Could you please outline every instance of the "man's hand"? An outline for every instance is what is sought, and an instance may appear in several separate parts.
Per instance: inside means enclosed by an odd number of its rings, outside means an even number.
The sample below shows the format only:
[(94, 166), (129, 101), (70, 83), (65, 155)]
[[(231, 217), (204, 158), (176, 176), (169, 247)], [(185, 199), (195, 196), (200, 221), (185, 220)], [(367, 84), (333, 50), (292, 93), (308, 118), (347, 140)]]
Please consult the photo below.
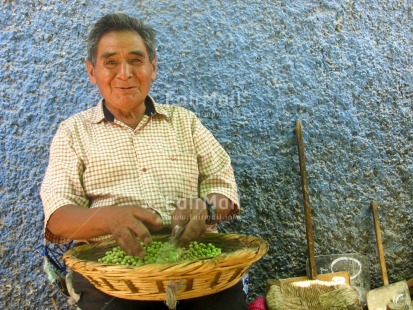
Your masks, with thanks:
[(172, 216), (171, 223), (171, 227), (173, 230), (176, 225), (182, 226), (186, 225), (183, 233), (179, 241), (180, 244), (186, 244), (193, 240), (195, 240), (202, 236), (206, 229), (206, 225), (205, 222), (208, 215), (205, 202), (202, 199), (198, 198), (196, 199), (187, 199), (181, 202), (177, 207), (175, 211)]
[(112, 234), (119, 246), (128, 254), (141, 256), (145, 254), (144, 250), (137, 237), (146, 244), (151, 242), (150, 230), (155, 231), (162, 229), (163, 226), (161, 217), (153, 210), (138, 206), (112, 206), (96, 208), (87, 208), (74, 205), (65, 205), (56, 210), (49, 219), (48, 224), (48, 228), (54, 235), (59, 236), (73, 240), (81, 240), (95, 238), (103, 235)]
[(115, 239), (117, 244), (129, 255), (145, 256), (145, 252), (139, 241), (137, 241), (137, 237), (146, 245), (150, 244), (152, 240), (150, 233), (150, 231), (156, 231), (162, 229), (162, 219), (153, 210), (135, 206), (130, 207), (115, 207), (113, 215), (107, 218), (107, 224), (110, 232)]

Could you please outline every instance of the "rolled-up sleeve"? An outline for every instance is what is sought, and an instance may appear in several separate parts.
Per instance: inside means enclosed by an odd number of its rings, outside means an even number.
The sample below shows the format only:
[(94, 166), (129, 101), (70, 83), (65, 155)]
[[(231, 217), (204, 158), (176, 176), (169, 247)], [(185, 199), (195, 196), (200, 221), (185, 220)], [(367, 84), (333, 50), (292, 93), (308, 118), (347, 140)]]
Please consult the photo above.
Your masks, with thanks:
[(236, 205), (232, 213), (239, 214), (239, 200), (237, 187), (233, 169), (231, 163), (231, 159), (225, 150), (210, 132), (201, 123), (197, 118), (193, 123), (194, 133), (194, 143), (197, 150), (198, 158), (198, 162), (200, 174), (199, 179), (199, 196), (204, 197), (209, 194), (214, 193), (222, 194), (232, 201)]
[(73, 148), (73, 143), (70, 135), (65, 129), (64, 125), (60, 125), (53, 139), (50, 147), (49, 162), (40, 190), (40, 196), (42, 201), (45, 218), (44, 219), (44, 227), (45, 237), (48, 241), (56, 243), (63, 243), (69, 241), (63, 238), (55, 236), (48, 230), (47, 225), (49, 219), (53, 212), (62, 206), (71, 204), (88, 207), (89, 203), (84, 192), (81, 179), (83, 171), (83, 164), (78, 155)]

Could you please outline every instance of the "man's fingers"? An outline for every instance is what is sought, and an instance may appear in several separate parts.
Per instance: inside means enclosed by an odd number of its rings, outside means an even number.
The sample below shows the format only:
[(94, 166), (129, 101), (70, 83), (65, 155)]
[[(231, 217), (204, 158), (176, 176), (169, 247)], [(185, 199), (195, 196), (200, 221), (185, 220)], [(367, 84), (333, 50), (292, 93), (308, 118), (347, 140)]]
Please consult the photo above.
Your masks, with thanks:
[(188, 222), (190, 219), (190, 215), (186, 209), (186, 213), (181, 210), (182, 209), (177, 208), (173, 214), (171, 218), (171, 227), (174, 227), (178, 225), (181, 226), (185, 226)]
[(180, 243), (185, 244), (189, 243), (189, 242), (197, 239), (202, 236), (206, 229), (205, 225), (206, 224), (201, 221), (193, 219), (188, 222), (182, 235), (180, 239)]
[(129, 229), (124, 229), (126, 230), (120, 230), (113, 234), (114, 238), (115, 238), (116, 242), (123, 251), (128, 255), (143, 256), (146, 254), (144, 249), (136, 237)]
[(152, 241), (152, 239), (150, 233), (148, 229), (144, 224), (144, 223), (139, 220), (136, 220), (133, 224), (132, 222), (129, 228), (135, 235), (139, 237), (139, 238), (145, 245), (149, 245)]
[(133, 211), (133, 215), (140, 221), (144, 222), (149, 229), (153, 231), (157, 231), (162, 229), (163, 227), (163, 222), (161, 216), (153, 210), (152, 209), (140, 208), (134, 208)]
[(134, 255), (141, 256), (145, 255), (145, 252), (141, 242), (148, 246), (152, 241), (149, 229), (156, 230), (162, 229), (163, 225), (161, 216), (153, 210), (135, 206), (129, 206), (122, 208), (118, 208), (109, 219), (108, 222), (109, 228), (117, 243), (128, 255)]

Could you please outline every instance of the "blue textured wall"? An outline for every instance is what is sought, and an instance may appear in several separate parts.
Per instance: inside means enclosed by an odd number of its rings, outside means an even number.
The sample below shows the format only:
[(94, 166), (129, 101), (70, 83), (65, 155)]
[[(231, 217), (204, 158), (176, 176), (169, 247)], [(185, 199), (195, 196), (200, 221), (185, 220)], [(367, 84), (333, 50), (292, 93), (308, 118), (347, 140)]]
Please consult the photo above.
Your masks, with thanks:
[[(370, 206), (371, 199), (377, 200), (380, 207), (384, 243), (390, 282), (413, 277), (413, 43), (412, 0), (346, 1), (342, 0), (298, 1), (228, 1), (99, 1), (99, 5), (91, 1), (13, 0), (2, 3), (0, 11), (0, 59), (1, 163), (0, 188), (1, 220), (0, 309), (52, 309), (50, 298), (53, 292), (42, 271), (41, 258), (43, 212), (38, 193), (48, 159), (48, 146), (59, 122), (76, 112), (95, 105), (99, 93), (89, 84), (84, 66), (85, 37), (91, 24), (106, 12), (121, 11), (143, 18), (158, 30), (158, 78), (151, 93), (159, 102), (178, 103), (195, 111), (231, 155), (240, 189), (241, 202), (245, 212), (238, 220), (222, 226), (225, 231), (260, 235), (270, 243), (270, 252), (252, 268), (251, 298), (263, 295), (266, 278), (284, 278), (305, 274), (306, 245), (296, 140), (294, 129), (297, 117), (303, 121), (311, 204), (314, 210), (316, 254), (359, 252), (369, 255), (372, 287), (381, 286)], [(68, 307), (62, 298), (60, 307)]]

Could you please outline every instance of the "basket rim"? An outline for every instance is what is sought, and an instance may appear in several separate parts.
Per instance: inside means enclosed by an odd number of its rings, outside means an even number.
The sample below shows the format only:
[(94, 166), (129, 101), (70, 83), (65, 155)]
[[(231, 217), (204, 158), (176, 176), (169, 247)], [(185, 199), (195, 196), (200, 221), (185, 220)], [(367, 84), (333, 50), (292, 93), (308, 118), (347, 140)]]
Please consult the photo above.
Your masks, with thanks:
[[(63, 254), (63, 258), (66, 264), (71, 268), (82, 263), (87, 263), (91, 268), (102, 269), (110, 268), (114, 271), (121, 271), (123, 270), (129, 272), (137, 271), (140, 273), (146, 270), (151, 271), (155, 269), (165, 270), (171, 268), (178, 268), (183, 271), (187, 265), (193, 266), (195, 264), (201, 265), (210, 264), (216, 265), (220, 262), (231, 260), (231, 258), (238, 257), (247, 251), (256, 252), (257, 259), (249, 260), (250, 263), (255, 262), (267, 253), (269, 247), (267, 242), (263, 239), (259, 237), (249, 235), (241, 234), (206, 233), (201, 238), (196, 241), (201, 242), (209, 238), (219, 239), (223, 241), (237, 240), (248, 241), (253, 241), (256, 246), (254, 251), (250, 248), (246, 249), (239, 249), (228, 252), (224, 252), (217, 256), (195, 259), (179, 260), (175, 262), (161, 262), (153, 263), (136, 267), (127, 265), (102, 263), (92, 260), (88, 260), (77, 257), (78, 253), (84, 250), (88, 251), (115, 246), (117, 245), (115, 240), (113, 239), (85, 244), (77, 246), (67, 251)], [(153, 235), (153, 241), (160, 239), (167, 239), (171, 235), (163, 234)], [(76, 271), (76, 268), (72, 270)]]

